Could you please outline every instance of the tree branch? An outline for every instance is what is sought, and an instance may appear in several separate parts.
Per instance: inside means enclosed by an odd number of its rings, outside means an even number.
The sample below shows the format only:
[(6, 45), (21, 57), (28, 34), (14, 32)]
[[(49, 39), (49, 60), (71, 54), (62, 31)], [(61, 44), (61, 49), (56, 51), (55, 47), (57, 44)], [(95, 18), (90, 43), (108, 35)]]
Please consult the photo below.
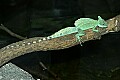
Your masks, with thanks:
[[(44, 40), (40, 42), (38, 41), (40, 40), (44, 37), (37, 37), (26, 39), (25, 40), (14, 43), (0, 49), (0, 66), (1, 66), (12, 59), (19, 56), (32, 52), (36, 51), (40, 51), (55, 50), (63, 49), (71, 47), (79, 44), (79, 42), (76, 42), (76, 39), (75, 34), (72, 34), (68, 35), (57, 38), (49, 40)], [(99, 29), (99, 33), (96, 33), (94, 32), (90, 29), (85, 31), (86, 33), (86, 35), (81, 37), (83, 42), (91, 40), (99, 39), (102, 37), (100, 36), (106, 34), (110, 32), (115, 32), (120, 30), (120, 15), (119, 15), (115, 17), (111, 19), (110, 19), (106, 22), (108, 22), (108, 28), (97, 28)]]

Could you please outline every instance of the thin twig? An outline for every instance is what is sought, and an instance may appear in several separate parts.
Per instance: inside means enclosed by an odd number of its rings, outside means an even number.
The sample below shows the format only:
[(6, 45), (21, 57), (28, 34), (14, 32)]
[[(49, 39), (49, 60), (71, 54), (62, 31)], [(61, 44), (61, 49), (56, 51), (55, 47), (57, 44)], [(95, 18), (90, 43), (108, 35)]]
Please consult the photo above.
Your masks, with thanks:
[(5, 31), (11, 35), (12, 36), (22, 40), (27, 39), (27, 38), (21, 36), (14, 33), (3, 25), (4, 24), (1, 24), (0, 29), (4, 30)]
[(52, 76), (56, 79), (54, 80), (62, 80), (57, 76), (59, 75), (57, 75), (52, 71), (45, 66), (42, 62), (39, 62), (40, 66), (42, 67), (44, 71), (46, 71)]

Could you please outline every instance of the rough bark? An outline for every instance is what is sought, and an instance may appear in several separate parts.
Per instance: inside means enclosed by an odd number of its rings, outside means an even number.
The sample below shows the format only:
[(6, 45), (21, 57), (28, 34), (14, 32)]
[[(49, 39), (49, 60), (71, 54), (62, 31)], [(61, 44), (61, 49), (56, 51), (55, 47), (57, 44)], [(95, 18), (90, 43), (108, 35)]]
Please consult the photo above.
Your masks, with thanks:
[[(4, 47), (0, 49), (0, 66), (1, 66), (12, 59), (19, 56), (32, 52), (36, 51), (40, 51), (55, 50), (63, 49), (67, 48), (80, 44), (80, 42), (76, 42), (76, 39), (75, 34), (71, 34), (69, 35), (68, 35), (61, 37), (53, 39), (48, 40), (38, 41), (42, 39), (42, 38), (46, 38), (44, 37), (35, 37), (27, 39), (14, 43), (11, 44)], [(86, 35), (81, 37), (82, 39), (82, 43), (90, 40), (100, 39), (102, 37), (100, 36), (106, 34), (110, 32), (115, 32), (120, 30), (120, 15), (117, 16), (111, 19), (107, 20), (108, 24), (108, 28), (99, 28), (98, 27), (99, 31), (98, 33), (93, 32), (91, 29), (85, 31)]]

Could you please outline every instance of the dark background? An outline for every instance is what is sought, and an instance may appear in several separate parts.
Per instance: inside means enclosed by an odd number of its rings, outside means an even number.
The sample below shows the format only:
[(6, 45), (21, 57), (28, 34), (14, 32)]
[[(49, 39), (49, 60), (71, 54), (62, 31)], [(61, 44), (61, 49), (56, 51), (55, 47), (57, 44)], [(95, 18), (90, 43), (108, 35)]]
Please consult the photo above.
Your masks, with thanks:
[[(95, 19), (97, 19), (98, 14), (99, 15), (103, 17), (106, 20), (120, 14), (120, 4), (119, 0), (0, 0), (0, 23), (4, 24), (6, 27), (15, 33), (27, 38), (38, 36), (43, 37), (41, 36), (46, 36), (50, 35), (59, 30), (65, 27), (72, 26), (74, 26), (74, 21), (79, 18), (82, 17), (89, 17)], [(119, 70), (120, 64), (120, 46), (119, 48), (120, 42), (120, 32), (116, 32), (118, 33), (110, 33), (106, 35), (102, 36), (102, 40), (96, 40), (83, 43), (83, 48), (79, 45), (67, 49), (56, 51), (36, 52), (19, 57), (12, 60), (12, 62), (35, 76), (35, 78), (39, 78), (38, 74), (43, 72), (38, 69), (40, 68), (39, 63), (41, 61), (47, 65), (54, 72), (59, 75), (62, 80), (120, 80), (120, 68)], [(1, 48), (11, 43), (13, 43), (21, 40), (16, 38), (9, 35), (9, 34), (2, 30), (0, 30), (0, 46)], [(113, 69), (118, 69), (113, 72), (111, 72), (111, 70), (115, 70)]]

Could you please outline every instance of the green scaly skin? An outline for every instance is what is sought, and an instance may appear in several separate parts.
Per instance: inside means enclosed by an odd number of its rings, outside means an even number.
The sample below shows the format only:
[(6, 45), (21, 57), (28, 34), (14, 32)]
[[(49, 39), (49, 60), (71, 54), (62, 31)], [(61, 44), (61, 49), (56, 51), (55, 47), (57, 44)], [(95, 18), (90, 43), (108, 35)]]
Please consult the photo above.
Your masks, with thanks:
[(91, 29), (95, 32), (100, 32), (95, 28), (97, 27), (106, 28), (108, 25), (106, 21), (99, 16), (98, 15), (98, 20), (96, 20), (89, 18), (81, 18), (75, 21), (74, 26), (75, 24), (75, 26), (78, 30), (78, 34), (75, 35), (79, 36), (79, 39), (77, 40), (81, 41), (81, 38), (80, 37), (85, 35), (85, 32), (83, 31), (93, 28)]
[[(55, 38), (67, 35), (75, 33), (77, 34), (75, 35), (77, 39), (76, 41), (80, 40), (78, 29), (75, 27), (67, 27), (65, 28), (64, 28), (60, 30), (52, 35), (47, 37), (48, 39), (51, 38)], [(81, 44), (81, 42), (79, 43)], [(82, 46), (83, 45), (81, 45), (81, 46)]]
[(74, 27), (67, 27), (60, 30), (52, 35), (47, 37), (48, 38), (55, 38), (67, 35), (74, 33), (76, 33), (76, 35), (75, 35), (77, 39), (77, 41), (79, 41), (81, 45), (81, 35), (82, 36), (86, 35), (85, 34), (84, 31), (88, 29), (91, 29), (91, 27), (94, 32), (98, 32), (98, 30), (96, 30), (97, 25), (99, 27), (106, 28), (107, 26), (107, 24), (104, 19), (103, 19), (99, 16), (98, 15), (98, 20), (96, 20), (89, 18), (81, 18), (75, 21), (74, 25), (76, 26)]

